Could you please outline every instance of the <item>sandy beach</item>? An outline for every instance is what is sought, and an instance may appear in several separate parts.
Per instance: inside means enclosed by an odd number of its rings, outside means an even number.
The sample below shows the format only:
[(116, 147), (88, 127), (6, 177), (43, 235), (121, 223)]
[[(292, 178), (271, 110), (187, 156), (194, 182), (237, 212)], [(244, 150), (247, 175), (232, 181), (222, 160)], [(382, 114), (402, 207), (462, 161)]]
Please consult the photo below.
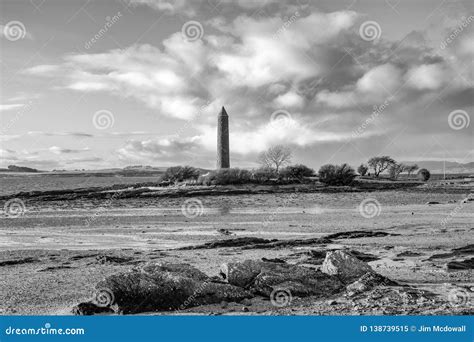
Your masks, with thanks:
[[(290, 306), (275, 309), (267, 299), (255, 298), (249, 303), (228, 303), (224, 305), (209, 305), (186, 309), (183, 313), (198, 314), (364, 314), (445, 314), (472, 313), (472, 302), (467, 301), (457, 305), (451, 305), (447, 297), (454, 290), (471, 294), (473, 284), (472, 269), (450, 270), (447, 263), (472, 258), (474, 202), (461, 203), (467, 194), (463, 191), (423, 191), (411, 189), (370, 192), (258, 194), (198, 197), (204, 210), (193, 218), (183, 215), (182, 207), (188, 198), (154, 198), (118, 199), (107, 202), (90, 200), (37, 202), (33, 201), (26, 202), (27, 208), (24, 216), (0, 219), (0, 266), (3, 276), (0, 282), (1, 314), (70, 314), (72, 306), (93, 296), (95, 284), (106, 276), (151, 262), (178, 262), (192, 265), (209, 275), (217, 275), (221, 263), (255, 259), (280, 259), (288, 263), (318, 268), (324, 260), (314, 258), (315, 252), (344, 249), (366, 256), (369, 264), (376, 272), (417, 289), (429, 291), (437, 295), (436, 299), (423, 304), (406, 302), (404, 306), (398, 306), (396, 301), (347, 304), (337, 297), (334, 302), (316, 298), (294, 298)], [(249, 237), (284, 240), (316, 238), (339, 232), (372, 231), (389, 233), (389, 236), (339, 239), (328, 244), (271, 248), (233, 247), (192, 249), (184, 250), (180, 248), (197, 246), (210, 241)], [(366, 199), (376, 199), (380, 204), (379, 213), (370, 219), (360, 215), (359, 204)], [(465, 253), (452, 253), (453, 249), (469, 247)]]

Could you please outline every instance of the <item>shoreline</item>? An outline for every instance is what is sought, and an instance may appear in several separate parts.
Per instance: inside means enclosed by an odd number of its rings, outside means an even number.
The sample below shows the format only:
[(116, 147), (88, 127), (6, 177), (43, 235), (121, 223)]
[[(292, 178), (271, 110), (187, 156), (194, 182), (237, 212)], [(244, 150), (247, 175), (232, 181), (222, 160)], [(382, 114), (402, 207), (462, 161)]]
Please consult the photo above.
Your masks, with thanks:
[[(434, 188), (427, 188), (423, 182), (415, 181), (398, 181), (394, 182), (388, 181), (357, 181), (351, 186), (326, 186), (319, 183), (285, 184), (270, 184), (216, 185), (207, 186), (201, 185), (167, 186), (160, 186), (156, 183), (117, 184), (110, 186), (56, 190), (34, 191), (26, 191), (0, 196), (0, 200), (7, 200), (15, 198), (43, 201), (59, 201), (81, 199), (111, 199), (161, 197), (186, 197), (232, 195), (270, 194), (287, 193), (342, 193), (399, 190), (414, 190), (425, 191), (429, 189), (434, 192)], [(463, 192), (463, 188), (452, 187), (443, 191)]]

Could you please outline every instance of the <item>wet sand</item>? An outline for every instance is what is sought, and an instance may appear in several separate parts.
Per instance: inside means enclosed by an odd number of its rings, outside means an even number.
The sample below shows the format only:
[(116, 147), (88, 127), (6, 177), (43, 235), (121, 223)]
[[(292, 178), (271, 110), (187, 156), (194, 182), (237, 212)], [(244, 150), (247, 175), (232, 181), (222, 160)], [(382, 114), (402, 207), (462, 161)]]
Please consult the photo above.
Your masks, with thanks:
[[(445, 296), (448, 288), (454, 286), (470, 289), (474, 285), (472, 270), (447, 271), (446, 265), (449, 261), (466, 259), (467, 255), (429, 260), (432, 255), (443, 253), (474, 243), (474, 202), (461, 203), (468, 193), (450, 192), (421, 192), (414, 190), (385, 191), (325, 194), (320, 193), (242, 195), (201, 197), (203, 212), (195, 217), (183, 216), (182, 207), (188, 198), (158, 198), (99, 201), (89, 200), (40, 202), (26, 201), (27, 211), (23, 217), (0, 219), (0, 260), (18, 262), (0, 266), (3, 276), (0, 281), (0, 314), (69, 314), (72, 306), (91, 297), (96, 282), (108, 275), (151, 261), (185, 262), (193, 265), (210, 275), (217, 274), (220, 263), (248, 259), (279, 258), (291, 263), (305, 264), (306, 251), (345, 248), (374, 255), (377, 259), (369, 263), (375, 271), (392, 279)], [(243, 312), (241, 304), (229, 304), (224, 307), (212, 306), (188, 309), (185, 313), (226, 314), (384, 314), (386, 308), (355, 307), (351, 304), (330, 305), (311, 298), (295, 298), (290, 306), (283, 308), (272, 307), (267, 301), (259, 300), (248, 307), (248, 312)], [(390, 236), (339, 240), (332, 244), (276, 249), (244, 249), (235, 247), (195, 250), (177, 250), (177, 248), (199, 244), (214, 240), (238, 237), (258, 237), (272, 239), (314, 238), (338, 232), (355, 230), (382, 231), (398, 235)], [(376, 198), (381, 204), (379, 215), (366, 219), (359, 213), (359, 204), (366, 198)], [(460, 307), (430, 307), (422, 312), (410, 311), (416, 314), (456, 313), (460, 310), (472, 309), (472, 299)], [(428, 205), (429, 200), (440, 204)]]

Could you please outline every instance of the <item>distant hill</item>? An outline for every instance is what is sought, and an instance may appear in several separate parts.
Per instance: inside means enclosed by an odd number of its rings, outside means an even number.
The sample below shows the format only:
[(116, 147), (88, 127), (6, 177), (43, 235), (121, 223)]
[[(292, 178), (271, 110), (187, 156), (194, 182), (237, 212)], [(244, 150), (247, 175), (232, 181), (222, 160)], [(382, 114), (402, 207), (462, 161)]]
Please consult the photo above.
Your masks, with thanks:
[[(446, 161), (445, 163), (446, 173), (452, 174), (456, 173), (474, 174), (474, 162), (465, 163), (461, 163)], [(439, 174), (443, 173), (444, 163), (443, 161), (411, 161), (409, 162), (402, 162), (408, 164), (417, 164), (421, 168), (425, 168), (429, 170), (433, 174), (439, 173)]]
[(156, 171), (163, 172), (168, 168), (166, 167), (153, 167), (148, 165), (142, 166), (144, 165), (135, 165), (131, 166), (127, 166), (122, 169), (124, 171), (132, 171), (145, 172)]
[(39, 172), (39, 170), (32, 168), (19, 166), (13, 165), (9, 165), (6, 169), (4, 168), (0, 168), (0, 172), (30, 172), (34, 173)]

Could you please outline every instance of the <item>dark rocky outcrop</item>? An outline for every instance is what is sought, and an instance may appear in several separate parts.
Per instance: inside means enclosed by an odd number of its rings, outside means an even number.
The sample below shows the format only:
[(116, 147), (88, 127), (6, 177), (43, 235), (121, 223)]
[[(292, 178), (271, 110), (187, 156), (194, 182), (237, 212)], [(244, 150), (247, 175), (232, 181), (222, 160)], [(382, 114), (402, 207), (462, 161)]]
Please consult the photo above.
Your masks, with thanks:
[(251, 237), (240, 237), (236, 238), (212, 241), (201, 245), (191, 246), (187, 246), (178, 249), (183, 250), (209, 249), (227, 247), (237, 247), (257, 245), (262, 245), (277, 241), (276, 239), (272, 240), (265, 239), (261, 238)]
[(316, 270), (298, 266), (278, 263), (259, 261), (247, 260), (243, 262), (231, 263), (226, 263), (221, 266), (220, 273), (223, 278), (230, 284), (248, 289), (254, 293), (269, 297), (274, 290), (283, 289), (296, 296), (329, 296), (342, 290), (343, 286), (339, 279)]
[(470, 255), (474, 255), (474, 244), (470, 244), (462, 247), (452, 249), (451, 252), (447, 253), (435, 254), (431, 256), (428, 260), (440, 259), (447, 258), (462, 256)]
[(125, 264), (129, 263), (133, 261), (133, 257), (122, 257), (110, 255), (97, 255), (95, 259), (96, 259), (96, 263), (101, 264)]
[(469, 258), (471, 259), (467, 259), (459, 261), (452, 261), (448, 263), (447, 264), (447, 269), (453, 271), (461, 270), (465, 270), (474, 269), (474, 258)]
[(216, 303), (238, 301), (251, 297), (250, 293), (243, 289), (209, 277), (194, 267), (187, 264), (148, 264), (142, 268), (112, 275), (97, 283), (96, 288), (97, 292), (91, 303), (97, 306), (110, 308), (119, 313), (131, 313), (178, 310), (200, 305)]
[(30, 257), (26, 257), (26, 258), (10, 260), (1, 261), (0, 263), (0, 267), (5, 266), (17, 265), (22, 264), (30, 263), (39, 262), (39, 259), (34, 258)]
[(183, 250), (208, 249), (226, 247), (240, 247), (243, 249), (260, 249), (281, 248), (314, 245), (331, 243), (334, 240), (345, 239), (366, 238), (377, 237), (394, 236), (398, 234), (395, 234), (378, 231), (349, 231), (347, 232), (341, 232), (321, 237), (306, 239), (290, 239), (286, 240), (270, 239), (272, 240), (254, 237), (241, 237), (218, 240), (205, 243), (200, 245), (190, 246), (179, 248)]
[(400, 253), (399, 253), (395, 256), (400, 257), (415, 257), (420, 256), (423, 254), (416, 252), (409, 251), (405, 251)]
[(274, 307), (282, 307), (290, 304), (293, 297), (315, 297), (325, 299), (346, 298), (370, 305), (384, 296), (398, 303), (418, 304), (428, 299), (423, 293), (408, 286), (404, 286), (373, 271), (369, 266), (346, 251), (328, 251), (321, 271), (311, 268), (288, 264), (279, 259), (253, 260), (221, 264), (219, 276), (211, 277), (189, 264), (151, 263), (142, 267), (112, 275), (96, 284), (96, 293), (93, 300), (76, 305), (71, 312), (77, 315), (85, 315), (119, 313), (127, 314), (160, 311), (182, 310), (193, 307), (210, 304), (226, 305), (231, 302), (239, 302), (245, 305), (243, 311), (249, 311), (250, 299), (259, 296), (269, 298)]
[(107, 307), (100, 306), (96, 304), (89, 302), (83, 302), (85, 303), (80, 303), (73, 307), (71, 312), (75, 315), (88, 315), (107, 314), (113, 314), (114, 312), (111, 308)]

